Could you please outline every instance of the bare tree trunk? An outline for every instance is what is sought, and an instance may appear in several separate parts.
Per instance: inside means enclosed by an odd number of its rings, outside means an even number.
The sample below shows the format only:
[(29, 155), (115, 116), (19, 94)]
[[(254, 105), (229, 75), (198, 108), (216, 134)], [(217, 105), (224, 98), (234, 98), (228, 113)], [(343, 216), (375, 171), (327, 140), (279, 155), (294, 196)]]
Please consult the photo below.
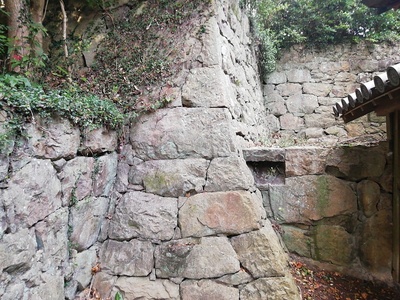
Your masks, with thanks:
[[(27, 7), (24, 6), (25, 0), (5, 0), (4, 2), (6, 11), (8, 12), (8, 36), (11, 42), (9, 46), (11, 49), (10, 58), (19, 60), (24, 56), (29, 54), (30, 50), (30, 46), (27, 39), (29, 32), (27, 27), (22, 20), (24, 19), (24, 11), (26, 12)], [(19, 72), (21, 68), (15, 68), (13, 71)], [(10, 68), (11, 71), (11, 65)]]
[[(45, 5), (47, 4), (48, 0), (31, 0), (30, 3), (31, 7), (30, 7), (32, 18), (34, 22), (41, 25), (43, 21), (45, 12)], [(38, 31), (37, 35), (35, 36), (35, 40), (37, 44), (37, 46), (41, 48), (42, 50), (43, 40), (43, 33), (42, 31)]]

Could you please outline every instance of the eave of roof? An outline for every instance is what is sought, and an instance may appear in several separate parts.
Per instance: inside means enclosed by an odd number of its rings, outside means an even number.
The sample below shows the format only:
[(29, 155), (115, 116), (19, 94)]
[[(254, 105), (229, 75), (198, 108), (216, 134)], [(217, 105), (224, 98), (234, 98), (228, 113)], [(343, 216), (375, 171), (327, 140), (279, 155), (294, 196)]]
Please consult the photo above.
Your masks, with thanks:
[(373, 111), (375, 111), (377, 115), (384, 116), (396, 110), (400, 110), (400, 64), (397, 64), (388, 68), (385, 73), (382, 73), (375, 76), (373, 80), (362, 84), (354, 92), (335, 104), (333, 108), (334, 115), (337, 117), (341, 116), (346, 123), (356, 119)]

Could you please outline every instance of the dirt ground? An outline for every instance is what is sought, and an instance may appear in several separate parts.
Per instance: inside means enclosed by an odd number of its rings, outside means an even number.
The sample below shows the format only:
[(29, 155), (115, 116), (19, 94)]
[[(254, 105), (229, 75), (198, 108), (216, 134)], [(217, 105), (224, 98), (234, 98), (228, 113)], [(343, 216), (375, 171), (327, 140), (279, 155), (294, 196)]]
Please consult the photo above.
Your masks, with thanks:
[(303, 300), (395, 300), (400, 299), (400, 286), (389, 286), (383, 283), (363, 280), (344, 275), (337, 272), (326, 271), (306, 264), (305, 262), (302, 262), (300, 258), (292, 256), (290, 264), (292, 273), (295, 279), (297, 284), (301, 291)]

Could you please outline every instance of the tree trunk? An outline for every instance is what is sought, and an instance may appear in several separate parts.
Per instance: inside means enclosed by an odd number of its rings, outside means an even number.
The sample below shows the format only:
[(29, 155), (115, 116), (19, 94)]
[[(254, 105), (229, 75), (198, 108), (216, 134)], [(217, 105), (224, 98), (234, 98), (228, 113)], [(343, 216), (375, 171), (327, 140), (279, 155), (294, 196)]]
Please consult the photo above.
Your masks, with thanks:
[[(37, 24), (41, 25), (43, 21), (45, 12), (45, 8), (46, 0), (30, 0), (30, 6), (31, 4), (30, 10), (32, 17), (33, 22), (37, 23)], [(42, 50), (43, 42), (43, 32), (39, 30), (36, 35), (35, 37), (36, 47), (34, 48), (40, 48), (40, 50)]]

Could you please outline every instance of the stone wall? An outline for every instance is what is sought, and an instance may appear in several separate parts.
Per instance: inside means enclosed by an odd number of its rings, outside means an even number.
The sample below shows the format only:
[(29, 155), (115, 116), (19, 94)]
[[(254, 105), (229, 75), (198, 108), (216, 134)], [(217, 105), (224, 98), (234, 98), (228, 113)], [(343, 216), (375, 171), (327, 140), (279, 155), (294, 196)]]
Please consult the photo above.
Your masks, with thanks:
[(347, 45), (333, 46), (323, 50), (308, 50), (300, 46), (296, 46), (290, 51), (284, 53), (278, 63), (277, 70), (265, 79), (264, 91), (265, 103), (268, 115), (272, 125), (271, 129), (272, 133), (261, 142), (267, 145), (286, 145), (303, 144), (334, 145), (338, 141), (366, 134), (376, 135), (378, 138), (386, 136), (385, 118), (370, 114), (347, 124), (340, 119), (335, 120), (332, 108), (334, 104), (349, 94), (354, 92), (360, 83), (371, 80), (376, 73), (385, 71), (388, 66), (400, 62), (400, 57), (397, 45), (377, 45), (365, 43), (354, 45)]
[(256, 61), (249, 38), (249, 20), (240, 12), (238, 0), (214, 1), (205, 25), (205, 34), (199, 37), (197, 30), (187, 33), (185, 47), (182, 51), (182, 69), (172, 81), (172, 102), (169, 107), (144, 116), (124, 130), (123, 143), (117, 147), (116, 134), (100, 129), (81, 139), (79, 130), (71, 127), (67, 121), (56, 119), (45, 123), (38, 118), (35, 123), (27, 125), (28, 139), (15, 144), (10, 155), (1, 156), (0, 223), (0, 299), (71, 299), (88, 296), (90, 291), (103, 298), (112, 297), (119, 291), (127, 299), (299, 299), (298, 290), (288, 270), (288, 258), (263, 208), (261, 194), (255, 186), (254, 179), (241, 154), (241, 148), (262, 136), (268, 131)]
[[(371, 147), (360, 146), (327, 148), (317, 147), (290, 147), (285, 149), (271, 148), (244, 149), (244, 155), (255, 175), (256, 183), (263, 195), (263, 202), (269, 217), (277, 226), (289, 251), (303, 257), (325, 263), (322, 267), (369, 279), (374, 278), (390, 282), (392, 265), (392, 162), (385, 142)], [(278, 175), (286, 177), (277, 183), (275, 179)]]

